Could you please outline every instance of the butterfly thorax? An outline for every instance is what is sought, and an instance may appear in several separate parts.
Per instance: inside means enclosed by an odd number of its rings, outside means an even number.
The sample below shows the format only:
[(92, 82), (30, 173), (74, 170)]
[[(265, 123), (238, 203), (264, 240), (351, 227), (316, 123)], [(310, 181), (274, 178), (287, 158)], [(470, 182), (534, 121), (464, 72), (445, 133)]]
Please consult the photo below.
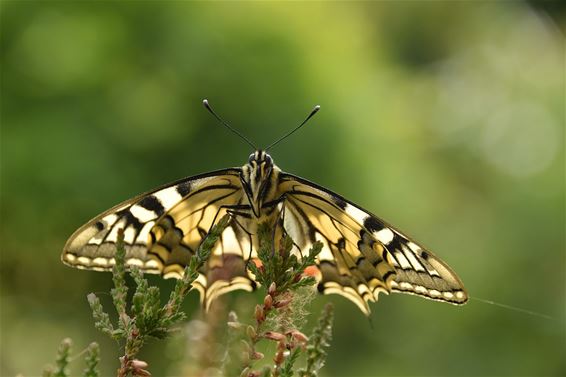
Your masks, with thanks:
[(279, 178), (280, 170), (273, 162), (271, 156), (264, 151), (258, 150), (251, 154), (249, 157), (248, 163), (243, 166), (240, 178), (245, 193), (250, 206), (255, 217), (258, 218), (271, 214), (272, 207), (268, 204), (273, 203), (278, 199), (277, 188), (277, 183)]

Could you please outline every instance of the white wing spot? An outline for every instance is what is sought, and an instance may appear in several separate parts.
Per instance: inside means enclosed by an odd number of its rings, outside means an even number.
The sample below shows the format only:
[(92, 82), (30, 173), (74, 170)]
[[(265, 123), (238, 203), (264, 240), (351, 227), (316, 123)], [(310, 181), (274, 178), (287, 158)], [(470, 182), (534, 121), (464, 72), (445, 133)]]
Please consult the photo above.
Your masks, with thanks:
[(413, 242), (409, 241), (407, 244), (410, 249), (414, 252), (416, 253), (421, 250), (420, 246), (419, 246)]
[(70, 262), (74, 262), (76, 258), (73, 254), (65, 254), (64, 258), (68, 261)]
[(429, 289), (429, 294), (434, 297), (442, 296), (441, 295), (441, 294), (438, 290), (432, 289), (430, 291)]
[(416, 286), (415, 287), (415, 292), (419, 293), (424, 294), (428, 291), (427, 290), (425, 287), (418, 285)]
[(108, 235), (106, 239), (109, 243), (110, 242), (116, 243), (118, 238), (118, 233), (119, 229), (123, 228), (126, 222), (126, 218), (123, 218), (115, 224)]
[(399, 263), (402, 269), (407, 269), (412, 268), (411, 264), (410, 263), (402, 253), (398, 251), (395, 251), (394, 254), (395, 257)]
[(413, 253), (404, 245), (402, 245), (402, 250), (405, 255), (415, 270), (420, 272), (424, 272), (426, 271), (424, 267), (422, 265), (415, 257)]
[(447, 298), (448, 299), (454, 298), (452, 297), (454, 296), (453, 293), (449, 292), (443, 292), (443, 296)]
[(149, 269), (158, 269), (160, 268), (160, 264), (156, 261), (152, 260), (150, 260), (145, 263), (145, 267)]
[(318, 256), (319, 260), (324, 261), (334, 261), (334, 257), (328, 244), (327, 240), (323, 237), (322, 237), (319, 232), (315, 233), (315, 239), (318, 241), (322, 242), (323, 246), (321, 251), (319, 255)]
[(159, 191), (153, 194), (160, 202), (165, 209), (168, 210), (181, 200), (182, 200), (182, 196), (178, 192), (174, 186), (172, 186)]
[(137, 258), (130, 258), (126, 261), (126, 265), (127, 264), (131, 266), (143, 267), (143, 261)]
[(164, 272), (163, 274), (163, 278), (166, 279), (172, 278), (179, 279), (182, 277), (180, 273), (176, 271), (171, 271), (167, 272)]
[(399, 285), (400, 288), (403, 289), (407, 289), (411, 290), (413, 289), (413, 285), (407, 282), (400, 282)]
[(441, 277), (439, 273), (434, 269), (433, 268), (429, 269), (427, 267), (427, 272), (432, 276)]
[(133, 226), (129, 226), (124, 232), (124, 242), (127, 244), (133, 244), (136, 236), (136, 230)]
[(109, 261), (108, 260), (107, 258), (99, 257), (92, 259), (92, 263), (99, 266), (107, 266)]
[(358, 293), (363, 297), (366, 293), (371, 295), (373, 299), (373, 295), (369, 288), (366, 284), (358, 284)]
[(146, 223), (140, 231), (136, 239), (137, 244), (138, 243), (149, 244), (149, 240), (150, 240), (149, 236), (150, 232), (153, 227), (155, 223), (154, 221), (149, 221), (151, 222)]
[(77, 259), (78, 262), (83, 265), (89, 265), (92, 259), (84, 256), (79, 256)]
[(117, 221), (118, 217), (119, 216), (114, 213), (113, 213), (104, 217), (102, 220), (105, 226), (105, 228), (111, 226)]
[(222, 244), (223, 248), (222, 248), (221, 252), (234, 254), (238, 255), (242, 255), (244, 251), (242, 250), (235, 233), (232, 227), (227, 227), (222, 234)]
[(130, 209), (131, 214), (139, 220), (140, 222), (144, 223), (154, 219), (157, 217), (157, 214), (153, 211), (147, 209), (141, 206), (136, 204), (137, 205), (133, 205)]
[(350, 216), (357, 222), (361, 224), (363, 224), (365, 219), (368, 217), (367, 213), (366, 213), (355, 207), (349, 204), (347, 204), (345, 208), (345, 212)]
[(95, 235), (95, 236), (91, 238), (88, 242), (89, 245), (100, 245), (104, 239), (105, 233), (101, 232), (100, 232)]
[(394, 233), (388, 228), (384, 228), (376, 232), (374, 232), (374, 235), (382, 244), (387, 245), (394, 239)]

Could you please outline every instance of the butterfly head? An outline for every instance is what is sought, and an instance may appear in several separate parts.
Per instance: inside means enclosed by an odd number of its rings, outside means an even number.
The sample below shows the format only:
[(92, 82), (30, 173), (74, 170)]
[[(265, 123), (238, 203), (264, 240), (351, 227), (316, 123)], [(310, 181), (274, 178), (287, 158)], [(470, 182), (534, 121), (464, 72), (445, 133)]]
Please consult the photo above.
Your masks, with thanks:
[(262, 150), (257, 150), (249, 156), (248, 163), (243, 167), (241, 179), (244, 190), (247, 196), (255, 216), (259, 217), (263, 203), (269, 200), (271, 192), (275, 185), (272, 184), (274, 173), (277, 169), (273, 162), (271, 156)]

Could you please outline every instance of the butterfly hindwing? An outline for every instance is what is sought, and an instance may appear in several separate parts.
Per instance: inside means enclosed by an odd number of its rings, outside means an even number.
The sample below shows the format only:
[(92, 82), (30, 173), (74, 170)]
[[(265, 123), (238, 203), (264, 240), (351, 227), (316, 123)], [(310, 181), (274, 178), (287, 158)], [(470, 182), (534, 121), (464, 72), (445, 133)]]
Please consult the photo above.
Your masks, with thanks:
[(373, 239), (359, 222), (341, 208), (337, 201), (338, 196), (333, 196), (317, 188), (314, 184), (288, 174), (283, 174), (280, 180), (281, 190), (285, 192), (285, 226), (299, 249), (303, 250), (316, 241), (323, 242), (323, 248), (318, 257), (319, 281), (319, 290), (324, 293), (337, 293), (353, 301), (364, 313), (369, 314), (368, 301), (375, 301), (380, 292), (389, 293), (390, 285), (395, 276), (395, 271), (384, 247)]
[(321, 276), (319, 288), (325, 293), (338, 293), (352, 300), (365, 312), (370, 311), (366, 302), (376, 300), (379, 292), (395, 291), (415, 294), (432, 299), (459, 304), (466, 302), (467, 295), (460, 280), (448, 266), (434, 255), (376, 216), (338, 195), (307, 180), (285, 173), (280, 176), (281, 190), (285, 192), (286, 200), (286, 217), (290, 215), (293, 220), (286, 221), (289, 233), (301, 242), (299, 246), (319, 240), (325, 245), (319, 257)]

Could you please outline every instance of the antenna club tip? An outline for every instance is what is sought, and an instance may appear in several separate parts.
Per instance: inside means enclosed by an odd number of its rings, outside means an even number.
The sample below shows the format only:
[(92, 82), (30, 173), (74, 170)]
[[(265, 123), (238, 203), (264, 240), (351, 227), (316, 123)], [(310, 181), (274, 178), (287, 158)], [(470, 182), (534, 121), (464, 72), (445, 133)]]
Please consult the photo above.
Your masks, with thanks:
[(314, 108), (314, 111), (316, 111), (320, 110), (321, 106), (320, 105), (316, 105)]
[(208, 106), (208, 100), (207, 99), (203, 99), (202, 103), (203, 103), (204, 106)]

